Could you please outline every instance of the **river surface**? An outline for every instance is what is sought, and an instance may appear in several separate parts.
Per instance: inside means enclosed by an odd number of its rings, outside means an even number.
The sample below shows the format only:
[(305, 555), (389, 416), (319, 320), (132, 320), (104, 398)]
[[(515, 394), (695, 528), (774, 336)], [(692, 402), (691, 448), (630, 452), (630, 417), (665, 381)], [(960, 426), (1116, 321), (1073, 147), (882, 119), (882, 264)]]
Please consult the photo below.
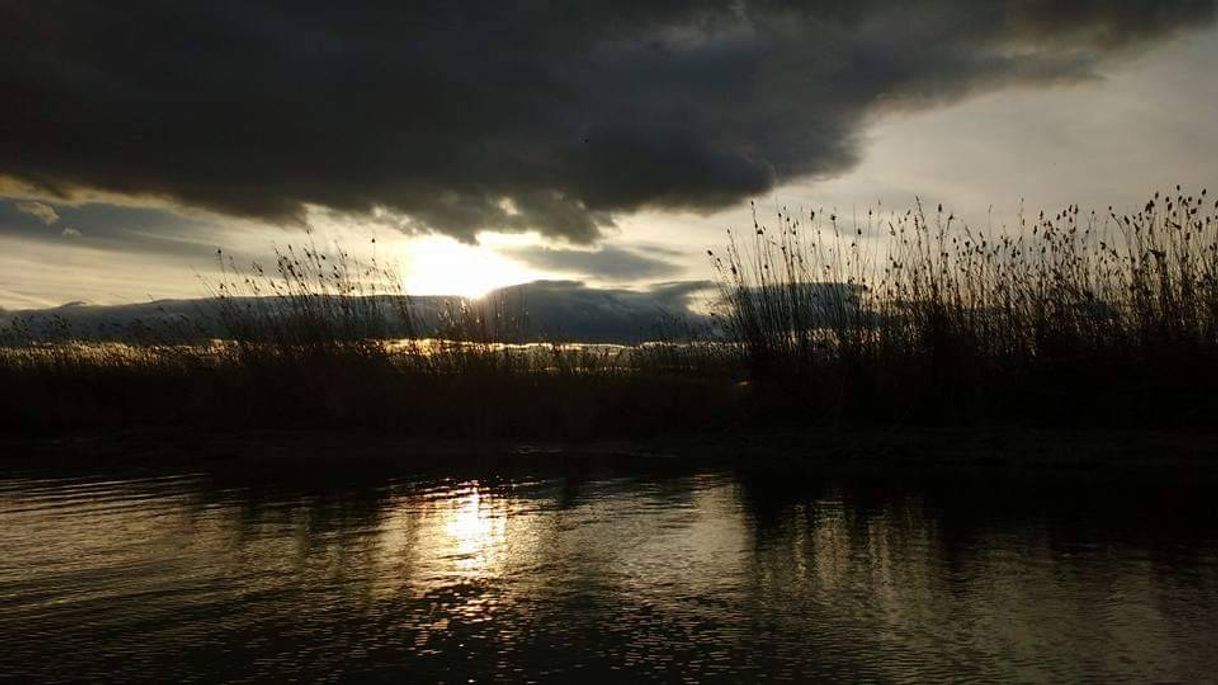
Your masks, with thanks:
[(350, 465), (198, 468), (80, 468), (71, 473), (28, 466), (0, 466), (0, 675), (19, 680), (281, 681), (286, 680), (540, 681), (875, 680), (1208, 680), (1218, 669), (1218, 528), (1211, 479), (1192, 474), (1107, 478), (1085, 473), (1021, 474), (986, 471), (882, 478), (697, 465), (615, 468), (564, 463), (551, 467), (484, 469), (480, 477), (457, 469), (356, 468)]

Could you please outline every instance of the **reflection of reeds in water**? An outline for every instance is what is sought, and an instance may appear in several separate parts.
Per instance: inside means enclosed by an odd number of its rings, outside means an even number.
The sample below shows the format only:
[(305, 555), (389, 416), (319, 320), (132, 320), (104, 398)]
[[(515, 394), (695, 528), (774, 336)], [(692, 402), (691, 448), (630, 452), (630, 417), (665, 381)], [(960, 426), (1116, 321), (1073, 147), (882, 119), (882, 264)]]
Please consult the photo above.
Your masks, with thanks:
[[(570, 480), (543, 475), (491, 482), (364, 477), (343, 483), (346, 469), (316, 471), (291, 487), (244, 471), (126, 480), (109, 473), (88, 478), (13, 480), (0, 495), (0, 542), (12, 562), (0, 567), (0, 586), (9, 591), (0, 624), (11, 637), (0, 659), (42, 675), (41, 680), (190, 667), (183, 651), (227, 678), (293, 675), (322, 667), (354, 678), (385, 666), (384, 651), (352, 651), (352, 644), (390, 650), (394, 662), (448, 673), (455, 663), (475, 674), (574, 658), (632, 674), (701, 678), (784, 672), (794, 679), (826, 675), (888, 681), (961, 677), (980, 680), (1196, 680), (1209, 673), (1213, 540), (1188, 525), (1211, 510), (1204, 487), (1166, 503), (1140, 479), (1131, 498), (1112, 488), (1083, 488), (1081, 500), (1061, 496), (1094, 481), (1094, 474), (1014, 479), (987, 474), (964, 489), (956, 478), (908, 491), (904, 479), (822, 482), (819, 477), (767, 471)], [(1036, 501), (1049, 483), (1054, 504)], [(1128, 522), (1148, 520), (1151, 530), (1136, 531)], [(103, 649), (113, 660), (92, 658)]]
[(131, 327), (126, 344), (81, 346), (65, 323), (38, 340), (17, 321), (0, 339), (0, 378), (7, 387), (0, 422), (36, 430), (144, 425), (360, 427), (429, 435), (520, 437), (582, 437), (682, 430), (723, 430), (752, 423), (827, 424), (843, 421), (1127, 423), (1208, 425), (1218, 373), (1218, 222), (1205, 190), (1198, 195), (1155, 196), (1141, 211), (1126, 216), (1083, 214), (1078, 208), (1022, 220), (1015, 231), (974, 230), (940, 209), (882, 216), (874, 212), (848, 225), (834, 214), (779, 212), (777, 227), (755, 226), (710, 258), (720, 275), (719, 332), (691, 331), (674, 319), (659, 342), (627, 348), (536, 341), (522, 289), (480, 300), (451, 299), (439, 312), (419, 313), (391, 267), (310, 246), (281, 251), (272, 270), (255, 264), (245, 272), (220, 254), (223, 277), (207, 287), (224, 340), (198, 344), (201, 333), (186, 324)]

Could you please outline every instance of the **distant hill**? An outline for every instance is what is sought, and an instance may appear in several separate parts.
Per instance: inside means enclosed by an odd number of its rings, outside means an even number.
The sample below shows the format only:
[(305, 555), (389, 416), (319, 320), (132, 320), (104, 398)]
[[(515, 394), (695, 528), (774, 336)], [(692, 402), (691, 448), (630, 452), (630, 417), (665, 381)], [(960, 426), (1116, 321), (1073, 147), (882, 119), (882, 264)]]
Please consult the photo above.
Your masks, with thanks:
[[(662, 330), (671, 330), (673, 322), (698, 325), (707, 323), (710, 317), (691, 311), (690, 305), (699, 293), (713, 287), (706, 281), (686, 281), (657, 285), (646, 291), (594, 288), (577, 281), (540, 281), (496, 290), (468, 305), (476, 307), (497, 307), (514, 317), (523, 314), (527, 339), (538, 339), (629, 344), (656, 338)], [(222, 337), (225, 333), (216, 301), (208, 298), (163, 300), (123, 305), (94, 305), (78, 301), (47, 309), (0, 311), (0, 330), (18, 326), (36, 338), (124, 339), (141, 330), (187, 332), (204, 337)], [(407, 306), (421, 333), (430, 334), (437, 330), (447, 314), (458, 311), (465, 300), (450, 296), (405, 296)], [(237, 306), (254, 305), (273, 312), (277, 305), (273, 298), (234, 298), (231, 302)], [(386, 310), (396, 310), (398, 302), (389, 302), (390, 296), (380, 296), (383, 302), (374, 303)]]

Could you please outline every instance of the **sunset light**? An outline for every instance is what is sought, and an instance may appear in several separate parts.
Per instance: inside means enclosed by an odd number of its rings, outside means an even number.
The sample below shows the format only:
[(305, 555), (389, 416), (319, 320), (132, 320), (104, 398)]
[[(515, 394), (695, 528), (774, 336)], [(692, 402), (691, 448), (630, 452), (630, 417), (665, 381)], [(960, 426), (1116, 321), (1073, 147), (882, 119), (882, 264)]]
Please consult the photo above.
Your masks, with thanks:
[(406, 291), (413, 295), (457, 295), (467, 297), (479, 297), (494, 289), (539, 279), (541, 274), (482, 246), (464, 244), (453, 239), (439, 236), (429, 236), (411, 240), (402, 259), (403, 280)]
[(0, 681), (29, 682), (831, 682), (1212, 682), (1218, 660), (1218, 117), (1218, 0), (1084, 0), (495, 2), (0, 0), (0, 492)]

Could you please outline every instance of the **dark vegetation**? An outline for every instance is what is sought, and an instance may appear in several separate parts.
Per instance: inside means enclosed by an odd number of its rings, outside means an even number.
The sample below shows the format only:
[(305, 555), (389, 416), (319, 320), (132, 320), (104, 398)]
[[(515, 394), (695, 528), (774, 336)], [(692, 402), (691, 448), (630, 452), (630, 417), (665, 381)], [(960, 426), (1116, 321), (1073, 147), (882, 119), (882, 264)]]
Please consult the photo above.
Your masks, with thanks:
[(527, 302), (498, 299), (460, 303), (423, 333), (401, 293), (381, 286), (401, 282), (391, 270), (310, 248), (283, 252), (274, 269), (229, 270), (210, 290), (224, 338), (202, 342), (189, 331), (163, 325), (131, 330), (125, 342), (92, 343), (76, 340), (68, 329), (50, 337), (15, 322), (0, 341), (0, 419), (8, 430), (51, 433), (150, 426), (207, 429), (282, 428), (356, 428), (423, 436), (520, 438), (623, 437), (678, 432), (726, 432), (742, 428), (862, 425), (1008, 425), (1209, 428), (1218, 405), (1218, 222), (1206, 191), (1191, 197), (1178, 190), (1173, 197), (1156, 197), (1134, 215), (1084, 213), (1077, 207), (1020, 220), (1017, 230), (982, 231), (965, 226), (940, 208), (845, 221), (831, 214), (779, 212), (777, 225), (732, 233), (726, 250), (709, 255), (721, 275), (716, 327), (691, 331), (677, 320), (652, 343), (627, 347), (512, 342), (528, 338)]
[[(1213, 397), (1218, 374), (1218, 220), (1206, 191), (1190, 197), (1178, 189), (1173, 197), (1154, 196), (1141, 211), (1127, 216), (1083, 214), (1076, 205), (1056, 214), (1020, 219), (1018, 231), (993, 233), (969, 229), (939, 207), (929, 218), (921, 206), (882, 221), (873, 213), (843, 230), (837, 216), (803, 218), (781, 213), (776, 229), (755, 225), (749, 241), (734, 237), (725, 254), (714, 258), (723, 286), (728, 336), (743, 341), (744, 361), (776, 414), (806, 412), (858, 420), (951, 423), (1007, 422), (1064, 425), (1210, 425), (1218, 404)], [(837, 295), (803, 285), (815, 281), (840, 284)]]

